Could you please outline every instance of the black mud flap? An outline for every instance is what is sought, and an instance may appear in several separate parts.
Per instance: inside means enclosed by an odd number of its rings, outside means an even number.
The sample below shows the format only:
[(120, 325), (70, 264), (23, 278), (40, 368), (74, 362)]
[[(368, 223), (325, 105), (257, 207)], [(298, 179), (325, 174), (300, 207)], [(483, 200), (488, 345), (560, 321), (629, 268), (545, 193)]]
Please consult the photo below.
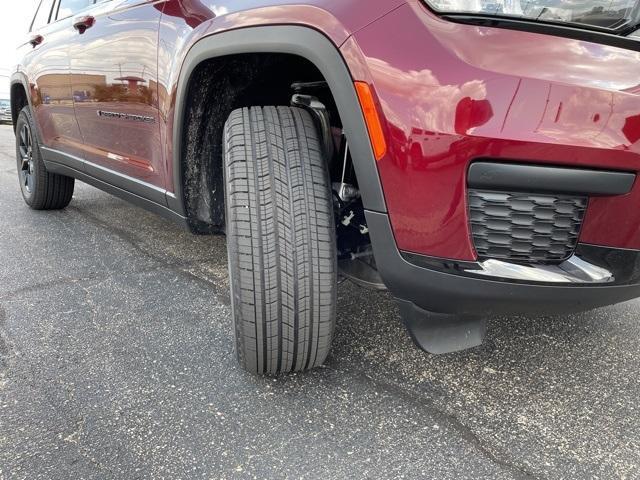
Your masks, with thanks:
[(397, 300), (403, 321), (415, 343), (422, 349), (431, 354), (442, 354), (454, 352), (479, 346), (483, 343), (487, 329), (487, 323), (486, 318), (478, 316), (443, 314), (430, 312), (422, 309), (407, 301)]

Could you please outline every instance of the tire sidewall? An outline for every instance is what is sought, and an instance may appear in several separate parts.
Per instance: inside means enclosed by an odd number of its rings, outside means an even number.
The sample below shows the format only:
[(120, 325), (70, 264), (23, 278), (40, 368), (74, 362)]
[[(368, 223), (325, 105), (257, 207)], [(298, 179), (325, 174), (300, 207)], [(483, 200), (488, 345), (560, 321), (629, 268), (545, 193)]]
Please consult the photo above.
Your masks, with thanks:
[(225, 207), (225, 237), (227, 253), (227, 260), (229, 284), (231, 312), (232, 326), (236, 359), (241, 364), (243, 364), (242, 349), (239, 343), (242, 336), (238, 331), (240, 327), (236, 313), (237, 309), (236, 303), (237, 299), (235, 288), (235, 264), (236, 260), (232, 243), (235, 240), (230, 235), (232, 228), (229, 221), (230, 217), (229, 211), (231, 203), (229, 194), (226, 163), (227, 147), (227, 132), (225, 127), (223, 135), (222, 155), (223, 161), (223, 184)]

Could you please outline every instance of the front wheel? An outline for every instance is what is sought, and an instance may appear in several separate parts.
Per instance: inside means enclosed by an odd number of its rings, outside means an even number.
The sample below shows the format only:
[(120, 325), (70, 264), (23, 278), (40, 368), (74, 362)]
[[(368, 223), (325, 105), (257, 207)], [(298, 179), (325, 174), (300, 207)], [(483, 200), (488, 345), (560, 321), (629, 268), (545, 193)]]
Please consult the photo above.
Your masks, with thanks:
[(329, 174), (323, 158), (319, 136), (311, 116), (305, 110), (289, 107), (254, 107), (235, 110), (226, 122), (224, 133), (224, 159), (227, 245), (228, 250), (232, 307), (238, 360), (247, 371), (259, 374), (273, 374), (305, 370), (321, 365), (327, 357), (332, 340), (336, 313), (337, 276), (335, 235)]

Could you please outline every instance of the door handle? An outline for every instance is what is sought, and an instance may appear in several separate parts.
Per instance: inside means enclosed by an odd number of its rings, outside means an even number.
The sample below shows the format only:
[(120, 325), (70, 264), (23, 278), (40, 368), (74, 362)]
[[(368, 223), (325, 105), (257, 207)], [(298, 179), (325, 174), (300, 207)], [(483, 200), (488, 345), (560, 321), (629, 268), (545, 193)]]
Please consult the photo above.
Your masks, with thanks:
[(95, 23), (95, 18), (92, 16), (83, 16), (74, 20), (73, 27), (81, 34), (85, 33), (87, 29), (92, 27)]
[(34, 48), (39, 45), (44, 41), (44, 37), (40, 35), (37, 34), (30, 37), (29, 42)]

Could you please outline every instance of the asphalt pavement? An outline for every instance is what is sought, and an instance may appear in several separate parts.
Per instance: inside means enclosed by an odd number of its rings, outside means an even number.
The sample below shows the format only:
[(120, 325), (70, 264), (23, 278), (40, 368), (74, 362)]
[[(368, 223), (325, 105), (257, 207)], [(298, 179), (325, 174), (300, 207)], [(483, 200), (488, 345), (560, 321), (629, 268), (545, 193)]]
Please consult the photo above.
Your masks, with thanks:
[(28, 209), (20, 195), (16, 172), (14, 137), (10, 126), (0, 126), (0, 479), (172, 479), (227, 478), (358, 479), (362, 478), (497, 479), (640, 479), (640, 301), (635, 301), (579, 315), (551, 317), (512, 316), (491, 319), (487, 344), (469, 351), (439, 357), (423, 353), (411, 343), (389, 294), (365, 291), (347, 282), (340, 285), (335, 345), (325, 367), (306, 373), (273, 378), (254, 377), (241, 371), (234, 360), (224, 237), (194, 236), (170, 222), (84, 184), (76, 183), (75, 197), (65, 211), (39, 212)]

